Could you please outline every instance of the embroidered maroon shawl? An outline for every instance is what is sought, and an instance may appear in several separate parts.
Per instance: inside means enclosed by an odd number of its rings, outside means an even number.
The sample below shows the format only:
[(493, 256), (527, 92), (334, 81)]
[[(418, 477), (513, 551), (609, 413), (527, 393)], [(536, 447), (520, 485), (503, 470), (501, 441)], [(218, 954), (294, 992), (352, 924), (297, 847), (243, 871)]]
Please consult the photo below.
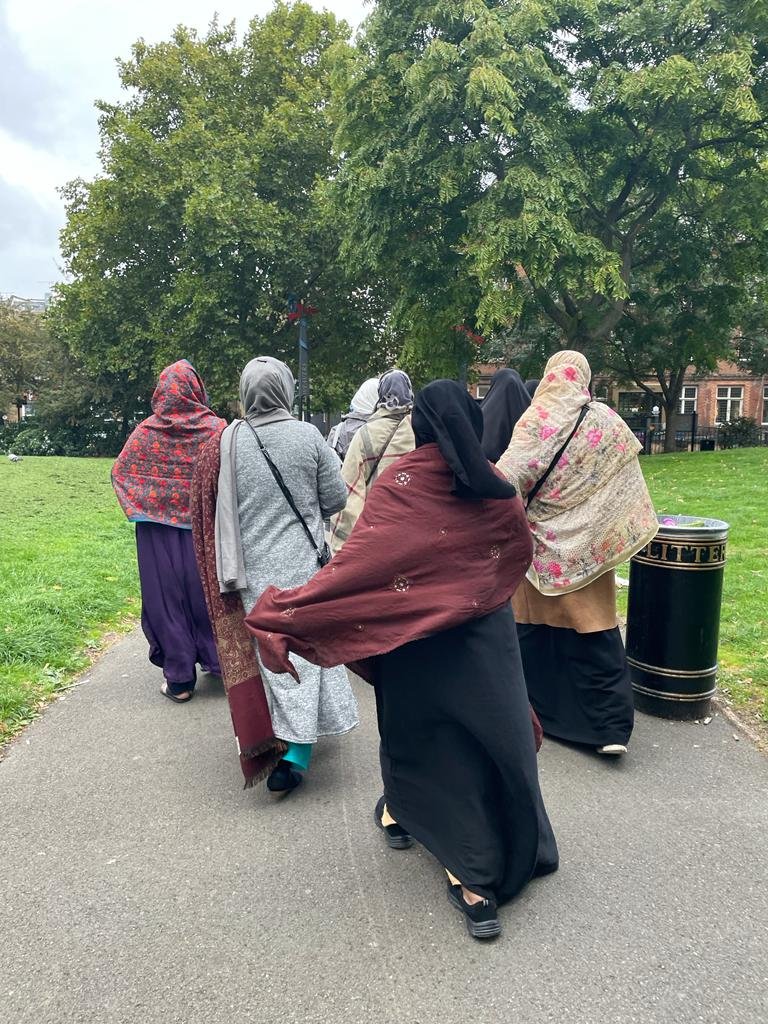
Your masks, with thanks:
[(119, 503), (130, 521), (149, 521), (180, 527), (190, 527), (190, 485), (194, 465), (200, 449), (211, 437), (219, 434), (227, 424), (208, 408), (206, 391), (199, 376), (188, 360), (180, 360), (163, 369), (152, 399), (153, 414), (135, 428), (113, 466), (112, 481)]
[(290, 651), (323, 667), (346, 663), (368, 679), (372, 674), (366, 659), (487, 614), (507, 603), (523, 577), (532, 559), (532, 541), (520, 499), (470, 501), (452, 494), (456, 479), (434, 443), (404, 455), (383, 473), (371, 491), (360, 518), (342, 550), (304, 586), (284, 591), (268, 588), (245, 620), (258, 641), (260, 657), (273, 672), (294, 672), (288, 656)]
[(215, 551), (215, 517), (220, 461), (220, 439), (216, 437), (204, 445), (196, 464), (191, 486), (191, 511), (193, 538), (196, 557), (218, 653), (246, 787), (253, 785), (270, 772), (286, 749), (286, 744), (274, 737), (270, 715), (253, 641), (244, 624), (244, 610), (239, 592), (220, 594), (217, 575)]

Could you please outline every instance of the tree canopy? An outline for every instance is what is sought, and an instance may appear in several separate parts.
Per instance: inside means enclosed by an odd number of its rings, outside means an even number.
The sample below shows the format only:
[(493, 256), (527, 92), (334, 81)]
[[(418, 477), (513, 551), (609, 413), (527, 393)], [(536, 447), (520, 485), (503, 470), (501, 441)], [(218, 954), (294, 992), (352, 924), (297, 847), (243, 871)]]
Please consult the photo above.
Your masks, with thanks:
[(21, 421), (21, 410), (29, 400), (30, 394), (36, 393), (46, 372), (46, 355), (50, 343), (41, 314), (17, 309), (5, 302), (0, 301), (0, 415), (4, 415), (10, 407), (15, 408), (17, 421)]
[[(450, 324), (463, 323), (496, 333), (542, 315), (553, 325), (558, 343), (582, 349), (600, 363), (607, 343), (646, 345), (636, 326), (666, 309), (664, 330), (684, 332), (674, 342), (690, 349), (693, 323), (685, 318), (685, 283), (674, 268), (666, 280), (663, 271), (684, 248), (691, 274), (703, 268), (707, 248), (721, 235), (724, 203), (735, 213), (728, 259), (764, 243), (768, 108), (766, 50), (767, 3), (733, 5), (714, 0), (636, 0), (618, 5), (614, 0), (520, 1), (442, 0), (409, 4), (380, 0), (339, 88), (340, 124), (337, 141), (345, 157), (338, 188), (346, 221), (345, 252), (375, 274), (385, 266), (398, 287), (395, 322), (410, 329), (426, 357), (451, 350)], [(689, 284), (711, 311), (735, 279), (720, 268)], [(684, 237), (668, 248), (675, 226), (684, 225)], [(670, 296), (677, 286), (680, 313), (673, 316)], [(692, 192), (697, 208), (695, 219), (685, 219)], [(636, 325), (623, 323), (629, 309)]]
[(297, 332), (286, 324), (287, 298), (293, 292), (321, 309), (312, 326), (312, 339), (321, 342), (314, 355), (313, 394), (322, 404), (337, 402), (384, 358), (386, 312), (379, 292), (338, 260), (338, 229), (324, 186), (336, 169), (332, 152), (331, 71), (349, 53), (347, 25), (305, 3), (279, 4), (266, 17), (254, 19), (241, 42), (232, 26), (213, 25), (204, 37), (180, 27), (169, 41), (152, 47), (140, 41), (119, 70), (128, 98), (117, 104), (99, 104), (103, 172), (94, 182), (74, 181), (65, 189), (69, 217), (63, 233), (63, 252), (70, 281), (62, 286), (50, 319), (56, 331), (92, 369), (106, 366), (125, 373), (136, 393), (150, 393), (156, 372), (167, 363), (185, 356), (197, 366), (220, 407), (235, 396), (239, 369), (254, 355), (264, 351), (293, 361)]

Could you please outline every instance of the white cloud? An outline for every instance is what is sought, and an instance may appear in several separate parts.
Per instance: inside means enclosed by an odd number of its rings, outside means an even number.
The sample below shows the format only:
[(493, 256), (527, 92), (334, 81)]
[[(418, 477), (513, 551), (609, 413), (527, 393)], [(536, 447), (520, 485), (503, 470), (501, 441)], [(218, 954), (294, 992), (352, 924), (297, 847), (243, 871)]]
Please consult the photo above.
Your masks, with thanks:
[(81, 168), (75, 161), (64, 158), (23, 140), (14, 137), (4, 129), (0, 128), (0, 179), (13, 187), (28, 193), (44, 206), (60, 207), (60, 200), (56, 192), (58, 187), (81, 173)]
[[(75, 176), (92, 177), (97, 171), (98, 131), (94, 100), (114, 101), (121, 95), (115, 59), (129, 57), (132, 44), (141, 36), (151, 43), (167, 39), (179, 23), (204, 31), (217, 11), (221, 24), (234, 20), (242, 32), (252, 17), (264, 15), (274, 5), (268, 0), (27, 0), (0, 0), (0, 56), (14, 55), (14, 67), (23, 68), (23, 80), (18, 72), (12, 94), (0, 96), (2, 105), (15, 105), (14, 118), (0, 124), (0, 185), (4, 182), (12, 188), (0, 189), (0, 204), (11, 193), (26, 196), (61, 220), (64, 212), (56, 188)], [(35, 250), (19, 240), (18, 260), (13, 260), (13, 240), (3, 239), (0, 266), (0, 293), (21, 290), (34, 297), (40, 293), (40, 281), (48, 280), (58, 255), (55, 244)], [(318, 9), (325, 7), (356, 26), (368, 12), (364, 0), (330, 0), (312, 3)], [(28, 116), (30, 131), (24, 131), (24, 116)], [(45, 121), (44, 130), (40, 129), (41, 110)], [(15, 284), (7, 279), (10, 267)], [(10, 85), (0, 80), (6, 92)]]

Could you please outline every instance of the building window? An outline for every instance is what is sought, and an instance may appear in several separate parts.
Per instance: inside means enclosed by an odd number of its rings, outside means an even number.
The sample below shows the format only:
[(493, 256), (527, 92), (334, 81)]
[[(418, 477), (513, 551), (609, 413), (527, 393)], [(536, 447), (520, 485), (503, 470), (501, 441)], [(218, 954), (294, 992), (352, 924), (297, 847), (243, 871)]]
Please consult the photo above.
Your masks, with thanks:
[(476, 398), (481, 399), (485, 397), (490, 389), (490, 384), (488, 383), (477, 384), (476, 391)]
[(722, 386), (717, 388), (717, 423), (726, 423), (741, 417), (742, 413), (743, 390), (743, 386)]
[(763, 385), (763, 400), (762, 425), (768, 425), (768, 385)]
[(618, 410), (620, 414), (636, 414), (644, 412), (646, 408), (648, 400), (646, 393), (641, 391), (620, 391), (618, 395)]
[(690, 415), (697, 412), (697, 398), (698, 386), (687, 385), (682, 388), (679, 404), (679, 413), (682, 415)]

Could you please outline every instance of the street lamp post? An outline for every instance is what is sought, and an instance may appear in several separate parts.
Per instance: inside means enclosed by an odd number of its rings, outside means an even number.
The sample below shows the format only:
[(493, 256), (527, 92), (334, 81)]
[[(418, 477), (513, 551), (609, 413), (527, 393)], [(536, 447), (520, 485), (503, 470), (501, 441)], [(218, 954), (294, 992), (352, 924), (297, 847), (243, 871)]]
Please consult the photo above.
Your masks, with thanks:
[(288, 299), (288, 320), (292, 323), (298, 323), (299, 331), (298, 346), (299, 350), (298, 379), (298, 411), (300, 420), (310, 420), (310, 414), (309, 343), (307, 330), (308, 318), (318, 312), (317, 307), (307, 305), (295, 295), (291, 294)]

